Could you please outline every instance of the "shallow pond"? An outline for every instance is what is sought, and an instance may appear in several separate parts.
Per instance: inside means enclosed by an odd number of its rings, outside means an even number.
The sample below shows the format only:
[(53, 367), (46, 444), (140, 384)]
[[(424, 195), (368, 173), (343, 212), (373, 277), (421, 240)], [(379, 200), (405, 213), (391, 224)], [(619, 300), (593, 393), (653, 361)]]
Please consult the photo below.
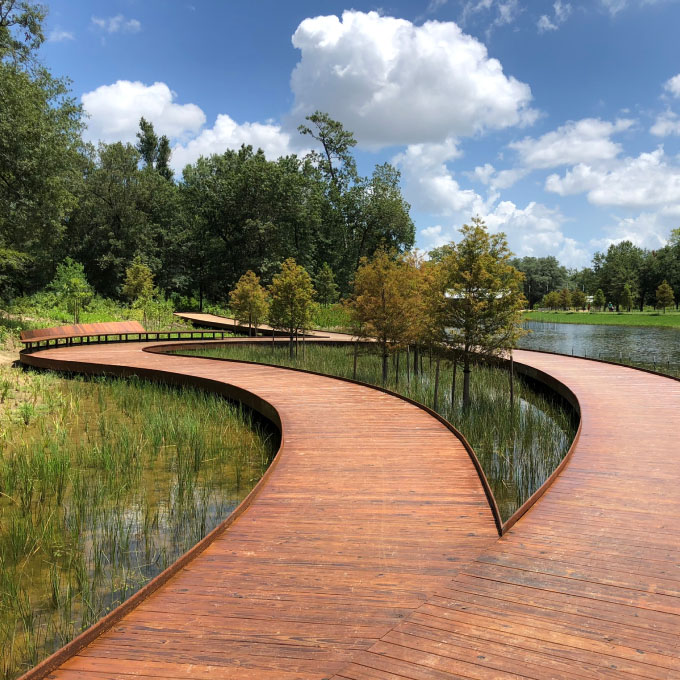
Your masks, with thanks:
[(524, 325), (530, 332), (519, 341), (519, 348), (534, 349), (597, 358), (650, 368), (676, 375), (680, 374), (680, 329), (660, 327), (635, 327), (577, 324), (564, 324), (527, 321)]

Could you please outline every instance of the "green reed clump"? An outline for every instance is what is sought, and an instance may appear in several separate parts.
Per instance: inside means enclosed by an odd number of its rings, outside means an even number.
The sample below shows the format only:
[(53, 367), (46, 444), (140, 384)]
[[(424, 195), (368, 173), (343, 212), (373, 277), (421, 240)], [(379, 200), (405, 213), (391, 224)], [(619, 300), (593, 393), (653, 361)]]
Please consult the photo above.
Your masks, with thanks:
[(0, 369), (0, 392), (6, 403), (0, 415), (0, 646), (1, 650), (0, 678), (14, 678), (78, 634), (154, 577), (224, 519), (260, 478), (273, 456), (273, 442), (248, 411), (217, 396), (189, 389), (180, 390), (139, 381), (60, 379), (51, 374), (38, 374)]
[[(476, 365), (471, 372), (472, 405), (466, 410), (462, 405), (462, 368), (458, 366), (456, 383), (453, 391), (453, 364), (443, 358), (440, 363), (439, 389), (436, 410), (463, 433), (475, 450), (493, 491), (503, 519), (507, 519), (547, 478), (557, 466), (568, 450), (576, 430), (573, 413), (555, 400), (536, 391), (516, 377), (514, 388), (515, 402), (510, 404), (508, 371), (503, 368), (486, 365)], [(260, 362), (307, 369), (334, 376), (353, 378), (354, 350), (353, 346), (333, 346), (310, 343), (303, 350), (300, 345), (297, 357), (291, 360), (286, 346), (234, 344), (195, 350), (190, 354)], [(408, 369), (406, 351), (393, 355), (388, 388), (433, 408), (436, 365), (436, 356), (421, 356), (422, 370), (414, 376), (411, 353)], [(381, 358), (364, 346), (357, 362), (357, 380), (381, 386), (382, 377)]]

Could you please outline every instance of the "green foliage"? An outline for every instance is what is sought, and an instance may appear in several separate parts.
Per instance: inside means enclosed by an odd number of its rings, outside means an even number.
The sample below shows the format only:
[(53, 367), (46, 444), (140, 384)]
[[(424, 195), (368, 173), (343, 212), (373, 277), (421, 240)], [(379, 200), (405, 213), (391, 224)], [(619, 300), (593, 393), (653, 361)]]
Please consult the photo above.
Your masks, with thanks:
[(559, 292), (560, 304), (563, 310), (568, 310), (572, 305), (572, 297), (571, 292), (568, 288), (564, 288)]
[(471, 225), (465, 225), (461, 228), (462, 240), (452, 245), (450, 253), (442, 258), (441, 263), (448, 302), (443, 326), (448, 330), (450, 344), (460, 352), (464, 368), (463, 400), (466, 407), (470, 405), (469, 375), (473, 354), (488, 357), (495, 357), (503, 354), (513, 347), (522, 333), (522, 310), (526, 302), (522, 292), (523, 274), (510, 264), (511, 255), (503, 233), (490, 234), (481, 218), (473, 217)]
[(125, 274), (126, 276), (122, 291), (124, 296), (132, 302), (140, 298), (148, 298), (154, 295), (154, 280), (152, 271), (143, 261), (141, 256), (137, 256), (126, 270)]
[(665, 315), (666, 308), (674, 303), (675, 301), (673, 290), (665, 279), (659, 286), (656, 291), (657, 307), (662, 308)]
[(571, 302), (574, 308), (581, 310), (585, 310), (587, 305), (587, 299), (585, 293), (581, 290), (575, 290), (571, 291)]
[(288, 332), (290, 340), (289, 352), (293, 356), (293, 342), (294, 336), (310, 327), (314, 308), (313, 300), (315, 293), (310, 275), (302, 266), (297, 264), (293, 258), (289, 258), (282, 264), (280, 272), (274, 276), (273, 281), (269, 289), (271, 300), (269, 315), (270, 324), (275, 328), (282, 329)]
[(239, 280), (234, 290), (230, 291), (229, 298), (230, 308), (234, 316), (239, 322), (249, 324), (249, 335), (253, 335), (253, 327), (256, 335), (258, 326), (262, 319), (266, 318), (269, 308), (266, 291), (260, 284), (260, 279), (249, 269)]
[(57, 268), (56, 276), (50, 287), (66, 304), (68, 310), (73, 316), (73, 324), (79, 324), (81, 313), (93, 296), (93, 291), (86, 278), (83, 265), (68, 256)]
[(327, 307), (337, 301), (339, 295), (339, 291), (335, 281), (334, 273), (328, 263), (324, 262), (315, 279), (315, 287), (318, 299), (320, 303)]
[(623, 287), (622, 291), (619, 297), (619, 304), (625, 309), (630, 312), (633, 305), (633, 294), (631, 290), (631, 285), (627, 282)]
[(606, 303), (606, 299), (603, 290), (599, 287), (594, 296), (593, 301), (593, 305), (601, 310), (603, 310)]
[(511, 262), (512, 266), (524, 273), (523, 292), (530, 309), (549, 292), (566, 288), (568, 273), (565, 267), (559, 264), (558, 260), (552, 256), (547, 257), (532, 257), (514, 258)]
[(43, 6), (26, 1), (20, 2), (13, 0), (0, 0), (0, 60), (8, 62), (14, 65), (26, 65), (34, 59), (34, 53), (45, 40), (42, 25), (46, 15), (46, 10)]

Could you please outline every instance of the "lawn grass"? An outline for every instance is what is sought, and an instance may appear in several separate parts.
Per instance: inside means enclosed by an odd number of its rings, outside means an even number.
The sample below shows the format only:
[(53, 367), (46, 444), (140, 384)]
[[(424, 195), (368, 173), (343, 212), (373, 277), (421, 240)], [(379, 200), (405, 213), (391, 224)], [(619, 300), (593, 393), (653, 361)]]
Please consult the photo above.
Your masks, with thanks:
[(526, 311), (524, 320), (531, 321), (553, 323), (605, 325), (640, 326), (680, 327), (680, 311), (668, 309), (666, 314), (657, 310), (625, 312), (592, 312), (560, 311), (556, 312), (548, 311)]
[(271, 437), (253, 421), (250, 412), (215, 395), (190, 389), (178, 389), (136, 380), (96, 379), (62, 379), (51, 373), (36, 373), (5, 367), (0, 370), (0, 626), (0, 679), (17, 677), (85, 629), (167, 567), (231, 513), (262, 475), (274, 453)]
[[(512, 407), (509, 400), (509, 375), (506, 369), (483, 365), (475, 366), (471, 375), (472, 406), (467, 410), (462, 407), (462, 369), (458, 366), (455, 387), (452, 394), (453, 365), (448, 360), (440, 363), (440, 386), (436, 410), (463, 433), (475, 450), (491, 486), (503, 519), (507, 519), (548, 477), (565, 455), (575, 434), (575, 422), (572, 413), (557, 401), (536, 392), (519, 380), (515, 380), (516, 404)], [(329, 346), (307, 343), (303, 357), (301, 349), (296, 359), (289, 359), (287, 346), (281, 343), (274, 348), (268, 343), (260, 346), (238, 344), (208, 347), (193, 351), (178, 349), (178, 353), (245, 360), (302, 368), (333, 376), (353, 377), (353, 346)], [(436, 361), (428, 356), (422, 361), (422, 370), (418, 376), (406, 368), (406, 352), (400, 352), (397, 372), (397, 354), (392, 357), (388, 388), (433, 408)], [(381, 358), (364, 349), (358, 360), (357, 379), (373, 385), (381, 385)]]

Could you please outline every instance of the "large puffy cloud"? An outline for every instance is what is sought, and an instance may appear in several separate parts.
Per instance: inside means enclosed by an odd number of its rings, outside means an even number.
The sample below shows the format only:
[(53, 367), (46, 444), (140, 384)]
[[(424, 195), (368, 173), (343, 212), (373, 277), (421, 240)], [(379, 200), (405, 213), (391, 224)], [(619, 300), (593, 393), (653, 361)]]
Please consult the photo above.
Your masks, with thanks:
[(627, 240), (639, 247), (651, 249), (657, 249), (666, 245), (668, 235), (675, 224), (670, 218), (656, 213), (644, 212), (634, 217), (614, 218), (616, 222), (604, 228), (605, 237), (591, 240), (590, 245), (594, 248), (604, 251), (611, 245)]
[(528, 137), (520, 141), (511, 143), (509, 147), (517, 151), (524, 166), (531, 168), (547, 168), (584, 162), (584, 163), (615, 158), (621, 152), (621, 146), (610, 139), (612, 134), (629, 129), (634, 121), (624, 119), (618, 120), (614, 123), (597, 119), (588, 118), (577, 121), (571, 121), (553, 131), (547, 133), (536, 139)]
[(529, 86), (505, 75), (499, 60), (489, 58), (485, 45), (463, 32), (455, 23), (430, 21), (419, 27), (406, 20), (381, 16), (375, 12), (345, 11), (341, 19), (335, 16), (321, 16), (303, 20), (293, 36), (293, 43), (301, 52), (301, 59), (291, 76), (291, 86), (295, 97), (294, 116), (300, 118), (317, 109), (327, 111), (355, 133), (361, 143), (376, 147), (395, 144), (414, 144), (440, 141), (447, 138), (473, 134), (488, 129), (498, 129), (533, 121), (536, 114), (529, 106), (531, 95)]
[(605, 205), (641, 209), (656, 208), (669, 214), (680, 213), (680, 167), (672, 164), (666, 156), (662, 147), (655, 151), (641, 154), (637, 157), (623, 159), (608, 166), (597, 166), (581, 163), (569, 170), (562, 176), (555, 174), (549, 176), (546, 181), (546, 189), (562, 196), (585, 193), (589, 201), (596, 205)]
[(139, 121), (142, 116), (154, 124), (157, 133), (167, 135), (170, 139), (182, 138), (197, 132), (205, 122), (205, 114), (196, 104), (179, 104), (174, 101), (176, 96), (165, 83), (159, 82), (148, 85), (138, 81), (120, 80), (111, 85), (104, 85), (82, 95), (83, 108), (89, 116), (87, 132), (87, 137), (92, 140), (134, 142), (139, 128)]
[(223, 152), (227, 149), (238, 149), (242, 144), (251, 145), (256, 149), (261, 147), (268, 158), (273, 159), (292, 153), (290, 135), (282, 130), (279, 125), (271, 123), (249, 123), (237, 124), (231, 117), (225, 114), (219, 114), (213, 127), (202, 131), (197, 137), (185, 144), (179, 144), (173, 148), (172, 165), (177, 169), (182, 169), (186, 164), (195, 162), (199, 157)]

